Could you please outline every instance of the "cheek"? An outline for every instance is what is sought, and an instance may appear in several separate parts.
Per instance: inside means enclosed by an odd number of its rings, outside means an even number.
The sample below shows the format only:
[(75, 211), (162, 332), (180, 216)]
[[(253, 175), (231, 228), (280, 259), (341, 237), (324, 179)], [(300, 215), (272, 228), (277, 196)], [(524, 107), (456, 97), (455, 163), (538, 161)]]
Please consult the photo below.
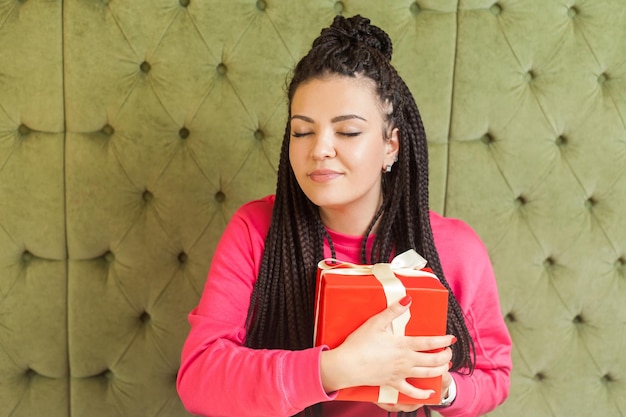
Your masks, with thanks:
[(350, 157), (356, 164), (361, 165), (365, 168), (372, 169), (376, 169), (381, 168), (384, 162), (385, 158), (385, 152), (383, 147), (362, 146), (351, 150)]
[(302, 166), (302, 153), (303, 151), (301, 146), (294, 145), (293, 143), (290, 143), (288, 155), (290, 164), (297, 177), (299, 174), (298, 168)]

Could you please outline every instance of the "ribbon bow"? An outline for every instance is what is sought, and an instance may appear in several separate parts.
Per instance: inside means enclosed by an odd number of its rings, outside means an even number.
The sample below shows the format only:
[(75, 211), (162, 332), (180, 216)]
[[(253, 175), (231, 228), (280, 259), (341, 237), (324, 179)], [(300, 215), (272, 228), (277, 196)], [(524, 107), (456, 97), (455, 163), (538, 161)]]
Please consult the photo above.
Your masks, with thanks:
[[(323, 260), (318, 263), (318, 267), (321, 271), (322, 275), (326, 272), (334, 270), (341, 269), (341, 274), (346, 275), (374, 275), (382, 285), (387, 301), (387, 306), (400, 299), (406, 296), (406, 289), (400, 280), (396, 277), (395, 272), (404, 276), (413, 276), (439, 278), (434, 274), (422, 270), (428, 262), (414, 250), (410, 249), (394, 257), (391, 263), (379, 263), (372, 265), (362, 265), (339, 261), (333, 258), (328, 258)], [(390, 331), (394, 334), (399, 335), (403, 335), (407, 324), (410, 318), (410, 311), (408, 310), (393, 321)]]

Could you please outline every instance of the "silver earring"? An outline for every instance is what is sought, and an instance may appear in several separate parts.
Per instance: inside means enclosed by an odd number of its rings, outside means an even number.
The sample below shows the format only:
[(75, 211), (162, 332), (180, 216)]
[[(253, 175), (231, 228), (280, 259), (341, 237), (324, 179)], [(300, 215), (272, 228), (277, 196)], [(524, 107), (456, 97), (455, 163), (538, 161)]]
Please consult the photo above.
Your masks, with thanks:
[(392, 165), (390, 163), (388, 166), (387, 164), (385, 171), (386, 173), (390, 173), (392, 169)]

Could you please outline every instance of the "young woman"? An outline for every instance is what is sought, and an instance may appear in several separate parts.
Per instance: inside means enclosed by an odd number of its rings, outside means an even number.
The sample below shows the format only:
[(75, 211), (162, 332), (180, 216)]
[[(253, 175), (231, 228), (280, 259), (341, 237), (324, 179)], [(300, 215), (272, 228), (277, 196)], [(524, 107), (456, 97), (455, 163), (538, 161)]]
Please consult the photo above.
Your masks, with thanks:
[[(391, 65), (392, 45), (386, 33), (360, 16), (347, 19), (339, 16), (317, 38), (308, 54), (296, 65), (289, 89), (289, 115), (283, 142), (276, 194), (246, 204), (234, 214), (215, 252), (202, 298), (189, 317), (191, 330), (184, 347), (177, 385), (183, 403), (191, 413), (209, 416), (289, 416), (294, 414), (333, 416), (384, 416), (391, 412), (431, 413), (423, 406), (332, 401), (337, 389), (363, 385), (387, 385), (415, 398), (428, 398), (432, 392), (420, 390), (407, 383), (406, 378), (443, 376), (443, 394), (438, 411), (445, 416), (477, 416), (492, 410), (508, 396), (511, 341), (501, 315), (494, 276), (485, 247), (475, 233), (462, 221), (444, 218), (428, 210), (427, 142), (418, 109), (406, 85)], [(389, 262), (394, 255), (412, 248), (423, 256), (450, 292), (447, 336), (433, 337), (402, 337), (389, 335), (384, 327), (410, 307), (410, 298), (404, 298), (365, 323), (336, 348), (313, 347), (314, 305), (317, 262), (329, 257), (355, 263)]]

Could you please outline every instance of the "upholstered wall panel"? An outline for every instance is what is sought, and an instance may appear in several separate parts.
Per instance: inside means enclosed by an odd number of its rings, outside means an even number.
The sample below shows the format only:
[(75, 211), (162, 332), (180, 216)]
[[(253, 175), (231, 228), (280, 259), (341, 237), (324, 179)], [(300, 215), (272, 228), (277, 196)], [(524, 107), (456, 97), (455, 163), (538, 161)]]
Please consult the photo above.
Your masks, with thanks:
[(66, 297), (66, 255), (64, 234), (63, 139), (64, 118), (62, 72), (62, 33), (61, 4), (57, 2), (28, 2), (0, 1), (0, 416), (66, 416), (68, 411)]
[(68, 271), (70, 384), (72, 414), (78, 416), (185, 415), (174, 388), (181, 344), (187, 329), (185, 317), (201, 290), (212, 244), (226, 220), (226, 212), (213, 196), (219, 191), (219, 180), (211, 168), (219, 158), (213, 158), (206, 140), (211, 137), (193, 122), (214, 77), (203, 77), (203, 72), (212, 66), (208, 50), (184, 7), (177, 2), (107, 2), (69, 1), (65, 3), (67, 126), (67, 223), (69, 266)]
[(429, 138), (432, 208), (465, 220), (482, 235), (494, 263), (505, 316), (515, 344), (511, 397), (493, 416), (626, 416), (626, 374), (620, 350), (626, 345), (626, 222), (622, 214), (626, 196), (626, 13), (622, 0), (393, 0), (299, 1), (281, 0), (0, 0), (0, 416), (186, 416), (173, 386), (187, 329), (186, 314), (198, 301), (216, 242), (233, 211), (246, 201), (273, 192), (286, 114), (285, 83), (290, 69), (337, 13), (366, 15), (389, 33), (395, 43), (394, 63), (416, 97)]
[[(511, 400), (493, 415), (509, 416), (517, 410), (532, 409), (534, 415), (622, 415), (626, 410), (625, 363), (619, 351), (626, 343), (624, 300), (626, 296), (623, 265), (626, 248), (626, 221), (622, 213), (626, 203), (626, 133), (625, 128), (626, 16), (623, 2), (549, 2), (539, 0), (522, 2), (504, 1), (486, 8), (489, 2), (461, 1), (459, 8), (458, 41), (450, 142), (449, 186), (446, 195), (446, 214), (467, 219), (488, 244), (500, 284), (503, 310), (515, 343)], [(598, 403), (582, 393), (604, 399)]]

